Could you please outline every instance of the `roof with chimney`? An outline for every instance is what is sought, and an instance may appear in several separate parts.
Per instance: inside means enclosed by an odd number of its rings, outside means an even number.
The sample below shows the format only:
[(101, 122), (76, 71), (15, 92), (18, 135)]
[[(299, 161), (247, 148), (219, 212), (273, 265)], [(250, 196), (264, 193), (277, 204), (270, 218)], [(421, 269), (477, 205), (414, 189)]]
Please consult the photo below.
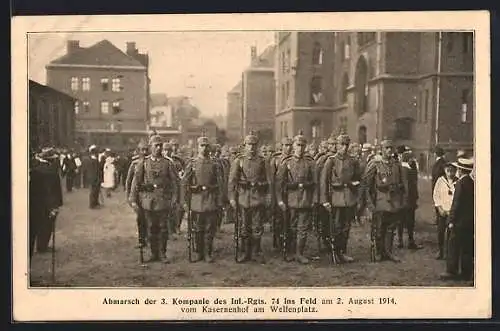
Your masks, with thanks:
[(110, 66), (133, 67), (145, 67), (143, 64), (133, 57), (123, 52), (109, 41), (105, 39), (89, 47), (80, 47), (77, 41), (68, 41), (68, 53), (50, 62), (49, 65), (87, 65)]
[(267, 67), (272, 68), (274, 65), (275, 55), (276, 45), (271, 45), (265, 48), (265, 49), (259, 56), (252, 60), (251, 65), (251, 67)]

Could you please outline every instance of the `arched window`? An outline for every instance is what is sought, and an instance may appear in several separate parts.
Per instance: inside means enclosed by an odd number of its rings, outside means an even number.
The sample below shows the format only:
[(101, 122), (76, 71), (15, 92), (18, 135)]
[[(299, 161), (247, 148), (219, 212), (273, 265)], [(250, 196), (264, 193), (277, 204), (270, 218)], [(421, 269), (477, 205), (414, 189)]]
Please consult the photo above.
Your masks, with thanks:
[(311, 121), (310, 125), (311, 129), (311, 138), (314, 140), (316, 140), (320, 138), (321, 136), (321, 121), (320, 121), (316, 119), (312, 121)]
[(315, 105), (320, 104), (323, 98), (322, 91), (322, 78), (319, 76), (315, 76), (312, 78), (311, 85), (311, 90), (310, 101), (311, 105)]
[(312, 59), (313, 64), (317, 65), (321, 65), (323, 61), (323, 51), (320, 44), (321, 43), (315, 42), (313, 46)]
[(399, 140), (411, 140), (413, 136), (413, 126), (414, 120), (411, 118), (400, 118), (395, 120), (394, 125), (394, 139)]
[(366, 143), (367, 141), (367, 130), (366, 126), (362, 125), (358, 128), (358, 143), (361, 144), (361, 145)]
[(347, 103), (348, 99), (348, 95), (349, 79), (347, 73), (345, 73), (343, 77), (342, 84), (341, 97), (341, 101), (343, 104)]
[(356, 66), (355, 79), (355, 110), (359, 117), (368, 111), (368, 87), (367, 83), (368, 77), (368, 66), (365, 59), (362, 55), (358, 61)]

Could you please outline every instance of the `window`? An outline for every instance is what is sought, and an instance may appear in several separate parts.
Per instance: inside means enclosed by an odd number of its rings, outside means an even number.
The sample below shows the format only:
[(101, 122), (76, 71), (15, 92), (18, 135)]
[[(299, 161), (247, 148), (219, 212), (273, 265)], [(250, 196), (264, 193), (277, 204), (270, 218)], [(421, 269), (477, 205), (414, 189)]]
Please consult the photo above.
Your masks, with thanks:
[(104, 114), (108, 114), (109, 112), (109, 102), (107, 101), (101, 101), (101, 113)]
[(454, 45), (454, 33), (448, 33), (447, 36), (447, 41), (446, 46), (447, 50), (449, 53), (453, 51)]
[(85, 91), (89, 91), (90, 89), (90, 79), (89, 77), (86, 77), (82, 78), (82, 90)]
[(113, 78), (112, 81), (112, 90), (113, 92), (117, 92), (121, 91), (120, 79), (118, 78)]
[(288, 136), (288, 124), (287, 126), (288, 122), (286, 120), (284, 123), (284, 132), (285, 136)]
[(86, 101), (85, 102), (84, 100), (83, 105), (84, 112), (88, 113), (90, 110), (90, 102)]
[(313, 139), (318, 139), (320, 136), (320, 125), (321, 123), (317, 120), (316, 120), (311, 123), (311, 134)]
[(321, 65), (323, 61), (323, 51), (320, 44), (317, 42), (315, 42), (313, 47), (312, 58), (312, 63), (315, 65)]
[(119, 101), (115, 101), (112, 103), (113, 113), (114, 114), (116, 114), (120, 112), (121, 110), (120, 103)]
[(471, 52), (473, 48), (473, 36), (472, 32), (467, 32), (462, 34), (463, 38), (463, 53), (467, 53), (466, 54)]
[(285, 61), (285, 71), (288, 72), (290, 71), (291, 61), (291, 50), (289, 49), (287, 49)]
[(318, 76), (314, 76), (312, 79), (311, 84), (311, 99), (310, 101), (312, 105), (319, 104), (322, 100), (322, 78)]
[(71, 90), (73, 91), (77, 91), (79, 88), (79, 82), (78, 77), (72, 77), (71, 80)]
[(282, 53), (281, 51), (281, 69), (282, 73), (284, 73), (286, 69), (286, 58), (284, 50)]
[(343, 104), (347, 103), (348, 99), (348, 95), (349, 79), (347, 74), (344, 74), (343, 80), (342, 83), (342, 89), (341, 93), (342, 93), (341, 97), (341, 101)]
[(357, 33), (357, 38), (358, 44), (359, 46), (363, 46), (375, 40), (376, 33), (374, 32), (360, 32), (362, 33)]
[(351, 40), (349, 36), (347, 38), (346, 44), (345, 42), (343, 53), (344, 51), (344, 59), (347, 60), (350, 58), (350, 50)]
[(79, 101), (75, 101), (74, 104), (74, 110), (75, 114), (78, 114), (79, 112)]
[(467, 103), (469, 91), (470, 90), (466, 89), (462, 91), (461, 113), (461, 123), (466, 123), (468, 119), (468, 101)]
[(109, 89), (109, 82), (108, 78), (103, 78), (102, 77), (101, 82), (102, 91), (108, 91)]
[(426, 123), (427, 123), (428, 119), (429, 103), (429, 91), (426, 89), (424, 92), (424, 117), (423, 122)]

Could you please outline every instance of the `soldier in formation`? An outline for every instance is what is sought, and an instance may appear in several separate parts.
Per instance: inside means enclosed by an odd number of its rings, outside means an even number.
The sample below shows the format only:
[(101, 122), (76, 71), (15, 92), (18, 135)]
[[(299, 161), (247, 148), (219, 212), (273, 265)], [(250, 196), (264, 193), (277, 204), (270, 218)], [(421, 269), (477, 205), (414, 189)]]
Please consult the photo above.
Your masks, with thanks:
[(362, 186), (364, 201), (358, 205), (363, 206), (365, 202), (367, 206), (373, 214), (372, 228), (373, 260), (389, 260), (395, 262), (400, 262), (400, 259), (393, 253), (394, 232), (398, 224), (401, 210), (403, 206), (403, 196), (407, 191), (402, 176), (402, 171), (400, 163), (393, 158), (394, 148), (391, 140), (384, 140), (381, 144), (381, 159), (374, 159), (368, 163), (362, 182)]
[(316, 187), (316, 182), (314, 164), (314, 159), (309, 155), (305, 155), (306, 139), (300, 132), (294, 139), (293, 146), (294, 150), (293, 154), (283, 158), (278, 166), (276, 178), (276, 193), (279, 206), (283, 213), (284, 217), (283, 229), (284, 235), (284, 256), (285, 260), (290, 261), (294, 260), (301, 264), (309, 264), (309, 259), (304, 254), (308, 232), (311, 226), (312, 209)]
[(149, 156), (138, 162), (134, 173), (129, 196), (129, 200), (130, 204), (134, 210), (138, 210), (139, 206), (144, 210), (144, 214), (149, 227), (149, 240), (151, 252), (151, 257), (148, 262), (162, 261), (165, 263), (169, 263), (166, 253), (167, 249), (168, 231), (167, 218), (172, 209), (176, 208), (178, 201), (177, 193), (178, 191), (178, 178), (173, 164), (162, 155), (162, 151), (163, 143), (161, 137), (157, 135), (153, 135), (150, 139), (149, 143), (151, 152)]
[(347, 248), (351, 224), (354, 220), (358, 201), (358, 190), (361, 180), (361, 174), (358, 161), (352, 156), (348, 154), (350, 139), (348, 135), (342, 134), (337, 139), (337, 152), (333, 155), (329, 156), (324, 165), (321, 171), (320, 201), (329, 214), (328, 231), (327, 233), (333, 253), (337, 255), (341, 263), (346, 262), (352, 262), (353, 258), (347, 255)]
[(265, 263), (264, 256), (260, 251), (261, 239), (263, 232), (263, 221), (265, 213), (265, 196), (269, 188), (269, 184), (266, 171), (265, 161), (257, 152), (258, 138), (252, 133), (245, 137), (245, 150), (243, 154), (235, 159), (231, 165), (229, 177), (228, 194), (231, 207), (236, 210), (241, 209), (241, 233), (245, 249), (244, 255), (238, 262), (247, 262), (253, 260), (261, 263)]
[[(223, 206), (224, 189), (223, 170), (218, 160), (214, 158), (210, 157), (210, 145), (207, 137), (201, 137), (197, 139), (198, 151), (198, 156), (190, 160), (187, 165), (182, 181), (182, 187), (181, 194), (184, 207), (190, 219), (188, 223), (188, 236), (190, 243), (189, 249), (191, 250), (191, 240), (194, 240), (194, 244), (197, 248), (195, 261), (199, 261), (204, 260), (209, 263), (213, 262), (213, 242), (216, 231), (219, 214)], [(194, 239), (191, 235), (194, 230)]]
[[(131, 187), (137, 165), (141, 162), (143, 162), (145, 157), (148, 155), (149, 149), (147, 145), (143, 142), (140, 142), (137, 147), (136, 154), (132, 157), (132, 161), (129, 167), (127, 175), (125, 187), (126, 195), (128, 198), (130, 195)], [(143, 207), (138, 204), (134, 210), (136, 214), (136, 221), (138, 233), (138, 244), (137, 248), (141, 248), (147, 246), (147, 233), (148, 229)]]

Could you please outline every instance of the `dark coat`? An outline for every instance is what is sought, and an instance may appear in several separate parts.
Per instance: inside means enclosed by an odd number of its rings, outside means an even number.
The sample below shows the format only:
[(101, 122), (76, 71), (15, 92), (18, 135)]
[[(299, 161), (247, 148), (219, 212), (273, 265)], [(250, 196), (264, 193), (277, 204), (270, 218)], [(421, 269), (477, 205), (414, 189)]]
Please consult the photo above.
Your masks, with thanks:
[(90, 158), (86, 160), (86, 167), (87, 181), (89, 185), (99, 185), (102, 181), (103, 171), (101, 165), (101, 164), (98, 159)]
[(405, 186), (407, 190), (404, 195), (404, 199), (403, 204), (406, 207), (413, 208), (417, 208), (417, 202), (419, 197), (418, 190), (418, 174), (417, 170), (413, 168), (409, 165), (408, 167), (404, 166), (402, 168), (402, 173), (403, 181), (405, 182)]
[(34, 160), (31, 165), (29, 183), (29, 202), (30, 214), (34, 215), (41, 214), (47, 214), (53, 209), (55, 209), (63, 205), (61, 183), (56, 164), (52, 164), (48, 162), (43, 162), (39, 160)]
[(474, 228), (474, 180), (469, 176), (464, 176), (455, 183), (455, 189), (451, 208), (448, 221), (458, 228), (456, 229), (472, 232)]

